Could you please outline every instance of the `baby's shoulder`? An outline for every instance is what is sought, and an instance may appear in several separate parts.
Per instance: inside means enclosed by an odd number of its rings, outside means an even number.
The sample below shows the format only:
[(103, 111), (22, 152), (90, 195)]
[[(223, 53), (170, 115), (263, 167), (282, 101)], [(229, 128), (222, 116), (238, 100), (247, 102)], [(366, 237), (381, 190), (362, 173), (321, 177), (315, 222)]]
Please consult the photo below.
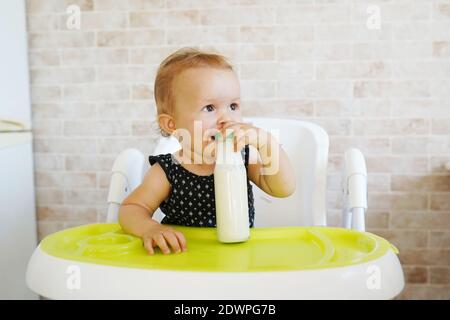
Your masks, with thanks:
[(150, 172), (153, 167), (156, 168), (152, 170), (154, 170), (165, 177), (169, 183), (172, 183), (173, 178), (176, 164), (175, 166), (174, 162), (173, 155), (169, 153), (165, 154), (153, 155), (149, 156), (149, 160), (151, 167), (149, 171)]
[(173, 154), (168, 153), (166, 154), (150, 155), (149, 158), (150, 165), (152, 165), (156, 163), (165, 164), (171, 164), (173, 161)]

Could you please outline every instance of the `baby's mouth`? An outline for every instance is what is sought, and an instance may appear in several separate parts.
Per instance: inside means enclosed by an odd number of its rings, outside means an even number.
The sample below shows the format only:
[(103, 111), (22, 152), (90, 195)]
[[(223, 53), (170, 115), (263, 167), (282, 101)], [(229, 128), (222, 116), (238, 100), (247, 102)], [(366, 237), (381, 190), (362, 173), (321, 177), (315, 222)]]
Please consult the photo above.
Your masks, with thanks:
[(202, 140), (208, 143), (215, 142), (215, 137), (210, 135), (209, 136), (205, 136), (204, 140)]
[(217, 130), (211, 133), (207, 136), (207, 141), (210, 142), (214, 142), (216, 141), (216, 137), (215, 136), (219, 131)]
[(205, 135), (203, 139), (203, 142), (208, 144), (216, 142), (215, 141), (215, 137), (212, 135)]

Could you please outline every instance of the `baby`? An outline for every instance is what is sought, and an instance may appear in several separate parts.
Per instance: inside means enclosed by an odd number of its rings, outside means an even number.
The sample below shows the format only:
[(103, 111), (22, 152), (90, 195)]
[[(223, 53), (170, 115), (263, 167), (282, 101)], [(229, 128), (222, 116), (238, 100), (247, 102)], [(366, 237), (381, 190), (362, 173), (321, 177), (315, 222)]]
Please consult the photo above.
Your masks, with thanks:
[[(154, 90), (157, 109), (157, 119), (163, 136), (173, 135), (180, 142), (181, 150), (172, 154), (150, 156), (149, 160), (151, 165), (142, 182), (122, 203), (119, 213), (119, 221), (124, 231), (142, 238), (145, 248), (152, 255), (157, 247), (165, 254), (172, 252), (178, 253), (187, 250), (186, 238), (173, 225), (208, 227), (216, 227), (214, 187), (215, 147), (217, 142), (215, 138), (225, 137), (229, 132), (233, 132), (234, 151), (241, 152), (247, 171), (249, 226), (253, 227), (254, 217), (253, 193), (250, 181), (269, 195), (276, 197), (287, 197), (295, 191), (295, 174), (287, 156), (272, 134), (243, 121), (240, 99), (240, 85), (232, 66), (223, 56), (189, 48), (183, 48), (170, 55), (160, 65), (156, 77)], [(158, 206), (165, 215), (161, 224), (151, 218)], [(267, 168), (277, 168), (276, 172)]]

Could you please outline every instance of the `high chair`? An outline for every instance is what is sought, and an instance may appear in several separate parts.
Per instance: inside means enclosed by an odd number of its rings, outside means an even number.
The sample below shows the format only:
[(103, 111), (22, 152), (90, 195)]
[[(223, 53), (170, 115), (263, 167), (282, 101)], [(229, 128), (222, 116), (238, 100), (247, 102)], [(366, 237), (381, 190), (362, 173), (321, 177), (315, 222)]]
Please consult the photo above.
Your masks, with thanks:
[[(297, 186), (294, 194), (286, 198), (276, 198), (268, 195), (257, 187), (253, 185), (253, 190), (255, 202), (255, 227), (294, 226), (326, 226), (326, 189), (328, 150), (329, 143), (327, 133), (319, 126), (314, 123), (296, 120), (267, 118), (248, 118), (244, 120), (273, 134), (288, 155), (295, 171)], [(343, 222), (345, 227), (365, 231), (364, 216), (367, 206), (367, 191), (366, 170), (364, 157), (359, 150), (352, 148), (345, 153), (344, 159), (342, 191), (345, 204), (343, 211)], [(107, 222), (116, 222), (119, 207), (124, 198), (140, 183), (149, 166), (147, 158), (139, 151), (135, 149), (127, 149), (118, 156), (114, 164), (108, 198), (108, 209)], [(171, 137), (161, 137), (155, 149), (154, 154), (173, 153), (182, 148), (177, 140)], [(160, 222), (164, 215), (159, 208), (152, 217)]]
[[(117, 222), (119, 206), (125, 197), (139, 185), (149, 166), (148, 158), (136, 149), (127, 149), (118, 156), (113, 166), (108, 201), (107, 224), (88, 225), (63, 231), (45, 238), (31, 258), (27, 274), (27, 283), (32, 290), (49, 298), (194, 299), (392, 299), (400, 293), (404, 286), (403, 272), (397, 256), (398, 250), (386, 240), (365, 231), (365, 213), (367, 209), (367, 177), (364, 157), (358, 149), (351, 148), (344, 153), (342, 168), (343, 228), (328, 227), (326, 216), (326, 188), (329, 135), (319, 126), (305, 121), (254, 117), (244, 120), (273, 134), (288, 155), (295, 171), (297, 186), (296, 191), (288, 198), (273, 198), (253, 185), (255, 204), (255, 227), (251, 231), (251, 239), (245, 243), (228, 245), (218, 243), (215, 236), (215, 228), (176, 227), (188, 238), (188, 253), (166, 256), (161, 254), (147, 255), (140, 239), (124, 234)], [(161, 137), (153, 154), (173, 153), (181, 147), (176, 139)], [(71, 274), (67, 268), (75, 266), (82, 276), (82, 287), (71, 291), (64, 285)], [(163, 213), (158, 209), (152, 217), (161, 222)]]

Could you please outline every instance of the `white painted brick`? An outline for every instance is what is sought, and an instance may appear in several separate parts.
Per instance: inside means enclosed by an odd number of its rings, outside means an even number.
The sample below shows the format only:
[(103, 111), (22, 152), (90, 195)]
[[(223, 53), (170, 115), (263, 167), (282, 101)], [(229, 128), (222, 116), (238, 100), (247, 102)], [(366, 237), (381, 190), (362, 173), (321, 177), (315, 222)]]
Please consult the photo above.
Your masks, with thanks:
[(65, 167), (67, 171), (82, 172), (93, 172), (106, 171), (109, 175), (112, 168), (115, 158), (115, 156), (107, 156), (99, 154), (82, 154), (78, 155), (70, 155), (65, 158)]
[(102, 11), (124, 11), (131, 10), (129, 11), (141, 10), (145, 10), (164, 9), (164, 0), (124, 0), (120, 1), (112, 0), (93, 0), (95, 10)]
[(46, 119), (42, 120), (34, 119), (33, 124), (32, 131), (35, 137), (52, 136), (60, 136), (62, 132), (62, 125), (61, 121), (57, 120), (48, 120)]
[(64, 119), (89, 118), (97, 116), (96, 105), (92, 103), (77, 103), (61, 102), (59, 103), (35, 103), (32, 105), (33, 115), (33, 119)]
[(106, 201), (107, 197), (107, 190), (102, 190), (83, 188), (74, 188), (70, 189), (66, 189), (64, 192), (64, 204), (71, 205), (98, 205), (102, 204)]
[(34, 161), (35, 169), (38, 170), (64, 170), (65, 166), (64, 165), (64, 157), (63, 155), (55, 154), (41, 153), (35, 152), (34, 155)]
[(247, 43), (287, 43), (307, 41), (313, 41), (314, 31), (313, 26), (285, 26), (263, 27), (253, 27), (243, 26), (240, 30), (240, 41)]
[(342, 155), (349, 147), (355, 147), (361, 150), (364, 155), (369, 155), (390, 154), (391, 144), (389, 138), (385, 138), (359, 137), (356, 136), (352, 137), (336, 137), (330, 136), (330, 154), (338, 154)]
[(312, 63), (291, 63), (287, 62), (279, 63), (269, 63), (265, 62), (263, 63), (246, 63), (242, 64), (241, 69), (241, 79), (244, 80), (268, 80), (297, 79), (308, 79), (312, 80), (314, 77), (314, 67)]
[(38, 187), (36, 191), (36, 204), (37, 206), (54, 204), (63, 204), (64, 202), (64, 192), (62, 189), (44, 188), (40, 188)]
[(126, 49), (97, 48), (95, 49), (69, 49), (61, 50), (61, 64), (66, 65), (79, 67), (80, 66), (109, 65), (126, 64), (128, 63), (128, 50)]
[(85, 139), (73, 138), (60, 138), (34, 138), (34, 151), (44, 153), (58, 153), (71, 154), (90, 153), (88, 152), (95, 153), (97, 150), (97, 144), (95, 139), (83, 138)]
[(380, 11), (380, 16), (381, 20), (390, 22), (395, 21), (412, 21), (429, 20), (431, 16), (431, 3), (412, 1), (408, 1), (402, 2), (402, 1), (387, 3), (362, 0), (357, 2), (355, 0), (352, 4), (352, 21), (365, 22), (372, 13), (367, 12), (369, 6), (377, 6)]
[(78, 68), (32, 68), (30, 71), (31, 80), (34, 84), (45, 85), (51, 85), (77, 83), (89, 83), (95, 81), (95, 72), (94, 68)]
[(59, 65), (60, 63), (60, 59), (59, 54), (57, 51), (51, 50), (30, 50), (29, 59), (29, 63), (31, 67), (36, 66), (52, 66)]
[(97, 73), (97, 82), (102, 83), (123, 83), (138, 82), (147, 83), (154, 80), (156, 76), (157, 67), (141, 66), (137, 67), (123, 66), (106, 66), (104, 67), (99, 67), (96, 69)]
[(281, 6), (277, 8), (276, 15), (276, 22), (279, 24), (335, 24), (348, 22), (350, 18), (350, 6), (346, 5), (300, 5), (298, 6)]
[(118, 137), (116, 138), (97, 138), (98, 148), (98, 152), (102, 154), (117, 155), (125, 149), (130, 148), (135, 148), (139, 150), (145, 154), (151, 154), (151, 153), (156, 145), (156, 140), (160, 137), (155, 135), (154, 139), (149, 139), (148, 137), (142, 138), (135, 137), (123, 138)]
[(436, 98), (449, 98), (450, 96), (450, 80), (443, 80), (439, 81), (438, 80), (434, 81), (431, 81), (430, 87), (431, 95)]
[(242, 103), (244, 107), (242, 109), (243, 115), (244, 117), (259, 116), (263, 114), (269, 117), (271, 116), (276, 117), (288, 117), (294, 119), (301, 119), (313, 116), (314, 108), (314, 104), (312, 100), (304, 99), (293, 99), (273, 100), (269, 102), (261, 100), (246, 100), (242, 99)]
[(383, 136), (388, 135), (392, 136), (397, 135), (426, 135), (429, 131), (429, 121), (422, 119), (407, 119), (385, 120), (373, 120), (375, 119), (366, 120), (357, 119), (353, 121), (354, 135), (368, 135)]
[(311, 121), (318, 124), (325, 129), (328, 134), (331, 135), (343, 136), (344, 135), (350, 135), (351, 133), (351, 121), (348, 119), (336, 119), (324, 118), (322, 119), (313, 119), (309, 121)]
[(129, 101), (129, 102), (118, 103), (114, 102), (99, 102), (97, 105), (98, 114), (102, 114), (102, 119), (116, 119), (118, 120), (126, 118), (131, 119), (149, 119), (155, 116), (156, 112), (156, 107), (154, 104), (147, 102), (134, 102)]
[(278, 96), (282, 97), (297, 98), (350, 98), (352, 95), (352, 85), (350, 82), (338, 81), (283, 81), (285, 80), (277, 82), (277, 88)]
[(392, 65), (392, 77), (399, 79), (448, 79), (448, 75), (450, 74), (450, 62), (442, 61), (425, 62), (419, 61), (413, 61), (409, 62), (397, 62)]
[(151, 12), (132, 12), (129, 14), (130, 26), (132, 28), (160, 28), (164, 26), (166, 22), (165, 21), (165, 16), (163, 11), (157, 11)]
[[(127, 14), (124, 12), (110, 12), (106, 13), (102, 12), (85, 12), (81, 11), (80, 20), (80, 30), (113, 30), (122, 29), (127, 27)], [(59, 21), (58, 28), (62, 30), (68, 30), (67, 23), (69, 16), (65, 14), (58, 16)]]
[(250, 25), (254, 26), (261, 25), (273, 25), (275, 22), (275, 13), (273, 9), (265, 7), (259, 8), (247, 8), (237, 7), (235, 8), (226, 8), (202, 10), (199, 11), (200, 24), (205, 25), (215, 25), (213, 26), (222, 25)]
[(448, 3), (443, 2), (439, 3), (440, 2), (434, 3), (433, 4), (433, 18), (434, 20), (450, 22), (450, 4)]
[(64, 121), (64, 125), (63, 134), (66, 136), (99, 136), (97, 137), (106, 136), (113, 136), (117, 135), (122, 136), (130, 134), (130, 125), (123, 121), (69, 121)]
[(84, 32), (76, 30), (69, 30), (67, 31), (63, 31), (47, 33), (42, 32), (38, 33), (29, 33), (29, 41), (30, 47), (35, 48), (70, 48), (89, 47), (93, 47), (95, 44), (95, 34), (92, 32)]
[(59, 101), (61, 98), (61, 91), (60, 87), (54, 86), (37, 86), (32, 84), (31, 89), (31, 97), (32, 101), (36, 103), (43, 102), (50, 102)]
[(432, 43), (433, 56), (438, 57), (450, 57), (450, 42), (448, 41), (436, 41)]
[(275, 59), (275, 46), (268, 44), (243, 44), (239, 46), (239, 61), (270, 61)]
[(93, 0), (27, 0), (26, 3), (27, 12), (30, 14), (55, 13), (66, 12), (67, 7), (70, 5), (77, 5), (81, 11), (93, 11)]
[(158, 45), (162, 45), (164, 42), (164, 30), (135, 30), (131, 31), (102, 31), (98, 32), (97, 37), (97, 46), (102, 47), (112, 47), (135, 46)]
[(387, 99), (355, 99), (351, 102), (352, 108), (352, 113), (354, 117), (363, 118), (385, 118), (390, 117), (391, 113), (391, 100)]
[(49, 31), (56, 30), (58, 27), (58, 16), (54, 14), (43, 14), (35, 16), (30, 14), (27, 18), (27, 26), (29, 31), (32, 32)]
[(191, 0), (167, 0), (167, 8), (172, 9), (185, 9), (189, 8), (190, 9), (209, 8), (220, 7), (235, 6), (240, 4), (240, 0), (205, 0), (201, 1)]
[(396, 41), (392, 42), (391, 46), (391, 59), (397, 59), (402, 61), (412, 59), (426, 59), (431, 58), (432, 54), (432, 45), (428, 39), (425, 41), (418, 42), (404, 41)]
[(386, 63), (379, 61), (366, 63), (365, 62), (357, 63), (354, 62), (350, 63), (321, 63), (317, 64), (316, 69), (316, 73), (317, 79), (321, 80), (332, 79), (357, 79), (361, 78), (365, 79), (369, 79), (390, 78), (390, 65)]
[(431, 125), (431, 132), (432, 134), (445, 135), (449, 135), (450, 137), (450, 119), (433, 119)]
[(412, 40), (416, 41), (418, 40), (425, 41), (431, 38), (432, 33), (432, 29), (430, 24), (426, 22), (408, 22), (401, 23), (397, 23), (393, 24), (392, 36), (393, 40), (397, 41)]
[(130, 60), (131, 64), (152, 64), (159, 65), (163, 61), (165, 57), (174, 52), (179, 48), (175, 46), (171, 47), (163, 47), (156, 46), (148, 48), (149, 47), (141, 48), (130, 48)]
[(213, 44), (224, 43), (237, 43), (239, 40), (239, 29), (236, 27), (205, 27), (203, 28), (173, 28), (167, 30), (167, 42), (170, 46), (176, 44), (186, 46), (186, 45), (193, 46), (202, 44), (206, 41)]
[(104, 100), (108, 101), (121, 100), (125, 100), (129, 99), (130, 95), (128, 86), (122, 85), (86, 85), (68, 85), (63, 88), (63, 92), (64, 100), (72, 102), (75, 101), (100, 101)]
[(246, 80), (242, 80), (241, 83), (241, 99), (245, 100), (250, 99), (273, 98), (275, 97), (275, 85), (276, 85), (274, 81), (264, 81)]

